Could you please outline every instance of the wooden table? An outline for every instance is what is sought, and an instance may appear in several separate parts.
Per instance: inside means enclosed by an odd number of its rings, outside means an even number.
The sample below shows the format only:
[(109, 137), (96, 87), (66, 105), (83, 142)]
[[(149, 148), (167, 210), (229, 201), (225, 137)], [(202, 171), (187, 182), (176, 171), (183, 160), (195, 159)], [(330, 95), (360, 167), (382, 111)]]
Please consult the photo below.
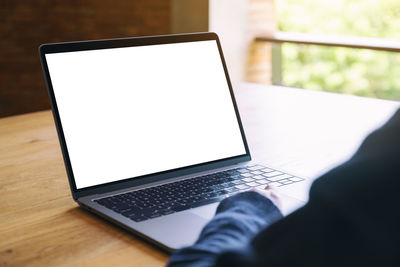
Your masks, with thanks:
[[(65, 170), (53, 120), (50, 111), (45, 111), (0, 119), (0, 266), (52, 266), (56, 265), (99, 266), (163, 266), (167, 261), (168, 255), (140, 239), (117, 227), (80, 209), (71, 197)], [(255, 159), (303, 176), (314, 177), (345, 158), (358, 146), (360, 139), (377, 126), (383, 123), (400, 105), (396, 102), (385, 101), (276, 87), (271, 87), (249, 84), (243, 84), (235, 90), (252, 154)]]

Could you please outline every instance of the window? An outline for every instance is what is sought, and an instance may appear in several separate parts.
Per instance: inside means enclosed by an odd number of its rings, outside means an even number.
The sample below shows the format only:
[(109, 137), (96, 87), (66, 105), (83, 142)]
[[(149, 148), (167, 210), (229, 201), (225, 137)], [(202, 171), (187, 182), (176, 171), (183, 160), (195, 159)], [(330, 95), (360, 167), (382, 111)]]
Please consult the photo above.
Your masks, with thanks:
[[(273, 42), (278, 43), (273, 50), (273, 79), (275, 83), (315, 90), (320, 90), (379, 98), (400, 100), (400, 52), (400, 41), (388, 40), (389, 39), (400, 39), (400, 33), (397, 26), (400, 22), (400, 2), (396, 0), (385, 0), (381, 1), (371, 0), (275, 0), (276, 9), (280, 33), (275, 34)], [(313, 42), (320, 45), (309, 45)], [(369, 49), (361, 49), (362, 46)], [(357, 36), (362, 38), (353, 38)]]

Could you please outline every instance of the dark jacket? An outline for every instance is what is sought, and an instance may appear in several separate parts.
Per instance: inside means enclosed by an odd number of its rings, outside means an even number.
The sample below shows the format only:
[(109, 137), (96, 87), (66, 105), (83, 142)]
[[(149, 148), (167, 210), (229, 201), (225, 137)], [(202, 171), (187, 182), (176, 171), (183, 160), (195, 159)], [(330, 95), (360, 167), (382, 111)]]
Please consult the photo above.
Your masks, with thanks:
[(255, 192), (247, 192), (236, 195), (222, 201), (217, 210), (217, 214), (203, 230), (198, 240), (193, 246), (179, 250), (170, 259), (169, 266), (352, 266), (400, 266), (400, 109), (383, 127), (369, 135), (351, 159), (330, 171), (315, 181), (311, 187), (309, 202), (302, 208), (283, 218), (278, 209), (266, 198)]

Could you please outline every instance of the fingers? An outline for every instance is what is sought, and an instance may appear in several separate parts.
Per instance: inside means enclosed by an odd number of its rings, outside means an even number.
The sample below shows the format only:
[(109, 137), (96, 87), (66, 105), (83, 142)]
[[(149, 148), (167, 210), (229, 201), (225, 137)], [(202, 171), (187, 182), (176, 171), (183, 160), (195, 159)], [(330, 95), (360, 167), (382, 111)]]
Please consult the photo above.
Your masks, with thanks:
[(275, 190), (277, 187), (276, 186), (267, 184), (264, 189), (265, 190)]
[(280, 209), (282, 208), (281, 198), (280, 198), (278, 193), (276, 192), (275, 187), (267, 185), (267, 186), (264, 187), (264, 189), (259, 188), (255, 188), (251, 189), (270, 199), (274, 204), (276, 206)]
[[(264, 188), (262, 187), (253, 188), (249, 189), (250, 191), (254, 191), (262, 195), (271, 200), (276, 207), (281, 210), (282, 206), (282, 202), (280, 197), (276, 190), (276, 186), (266, 185)], [(230, 196), (231, 195), (226, 195), (225, 194), (224, 199)], [(240, 191), (238, 192), (248, 191), (246, 190), (242, 190), (244, 191)]]

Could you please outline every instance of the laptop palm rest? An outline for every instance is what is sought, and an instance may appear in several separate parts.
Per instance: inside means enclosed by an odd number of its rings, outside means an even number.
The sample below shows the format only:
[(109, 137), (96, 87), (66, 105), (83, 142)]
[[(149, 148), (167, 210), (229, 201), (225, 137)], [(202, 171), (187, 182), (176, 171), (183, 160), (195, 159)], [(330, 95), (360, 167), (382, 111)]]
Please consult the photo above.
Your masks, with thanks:
[(214, 216), (219, 203), (215, 203), (208, 205), (199, 207), (194, 209), (191, 209), (190, 212), (195, 214), (199, 216), (208, 220), (210, 220)]
[(143, 223), (137, 224), (135, 228), (139, 231), (158, 242), (163, 244), (173, 250), (181, 248), (185, 246), (192, 245), (197, 239), (202, 229), (210, 220), (196, 214), (191, 211), (184, 211), (181, 212), (147, 221)]

